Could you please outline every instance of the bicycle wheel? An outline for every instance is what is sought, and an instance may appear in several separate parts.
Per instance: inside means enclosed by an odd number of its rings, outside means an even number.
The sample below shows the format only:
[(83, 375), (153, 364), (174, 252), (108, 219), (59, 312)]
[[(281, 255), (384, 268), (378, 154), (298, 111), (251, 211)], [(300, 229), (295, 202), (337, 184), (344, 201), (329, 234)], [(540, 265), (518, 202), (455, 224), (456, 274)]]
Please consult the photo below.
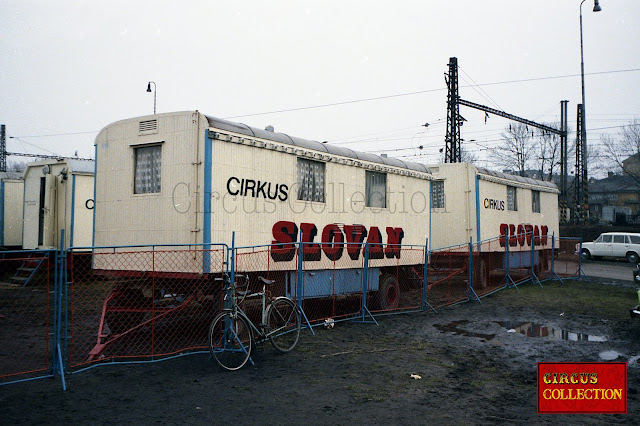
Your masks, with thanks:
[(285, 297), (281, 297), (275, 299), (268, 307), (266, 316), (269, 333), (268, 337), (274, 348), (280, 352), (285, 353), (291, 351), (296, 345), (299, 338), (301, 326), (300, 316), (297, 308), (293, 301)]
[(252, 348), (252, 340), (250, 327), (246, 320), (243, 316), (226, 312), (222, 312), (213, 320), (209, 333), (209, 347), (212, 355), (221, 367), (229, 371), (237, 370), (244, 366), (249, 359)]

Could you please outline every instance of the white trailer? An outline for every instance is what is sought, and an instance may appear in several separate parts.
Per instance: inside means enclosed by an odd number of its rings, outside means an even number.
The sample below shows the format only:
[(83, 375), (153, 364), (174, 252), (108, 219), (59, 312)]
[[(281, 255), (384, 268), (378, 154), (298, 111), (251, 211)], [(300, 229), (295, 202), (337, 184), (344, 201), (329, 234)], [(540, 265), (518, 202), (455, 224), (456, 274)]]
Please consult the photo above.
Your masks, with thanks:
[[(456, 245), (494, 240), (478, 248), (484, 253), (475, 253), (479, 261), (473, 265), (480, 279), (476, 284), (485, 285), (490, 268), (504, 267), (504, 254), (508, 246), (511, 268), (530, 268), (532, 257), (538, 269), (548, 270), (553, 235), (559, 237), (558, 189), (554, 183), (493, 171), (466, 163), (430, 165), (433, 176), (431, 190), (432, 206), (432, 223), (430, 243), (433, 249)], [(522, 255), (523, 252), (532, 252), (534, 256)]]
[(58, 160), (39, 161), (28, 163), (24, 175), (24, 206), (23, 245), (24, 249), (50, 248), (60, 248), (61, 231), (65, 229), (65, 249), (74, 246), (88, 246), (92, 245), (94, 182), (95, 161), (63, 158)]
[[(289, 269), (287, 243), (296, 243), (301, 231), (303, 243), (353, 242), (354, 235), (372, 243), (425, 244), (429, 228), (429, 171), (426, 166), (289, 136), (207, 116), (196, 111), (161, 114), (119, 121), (104, 128), (96, 138), (97, 161), (95, 243), (99, 246), (151, 244), (189, 244), (230, 243), (234, 231), (236, 247), (282, 243), (281, 259), (273, 259), (285, 269)], [(340, 267), (352, 267), (347, 253), (339, 258)]]
[(22, 173), (12, 172), (0, 172), (0, 247), (16, 249), (22, 248), (23, 201), (24, 186), (24, 182), (22, 178)]

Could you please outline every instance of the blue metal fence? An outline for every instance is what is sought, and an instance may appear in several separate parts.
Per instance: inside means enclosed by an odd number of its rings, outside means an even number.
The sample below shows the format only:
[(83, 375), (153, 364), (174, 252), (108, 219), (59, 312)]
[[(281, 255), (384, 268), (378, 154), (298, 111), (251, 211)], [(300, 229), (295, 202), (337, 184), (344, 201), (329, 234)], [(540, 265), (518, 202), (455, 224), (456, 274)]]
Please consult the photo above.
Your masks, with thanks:
[[(546, 250), (526, 249), (510, 250), (507, 237), (433, 250), (428, 250), (428, 241), (422, 246), (392, 246), (363, 244), (349, 248), (349, 256), (337, 256), (342, 247), (314, 245), (300, 242), (283, 245), (240, 247), (210, 244), (188, 245), (71, 248), (65, 252), (52, 250), (4, 252), (0, 260), (0, 279), (4, 282), (26, 262), (41, 260), (44, 268), (24, 285), (6, 283), (0, 287), (0, 338), (3, 342), (4, 361), (0, 367), (0, 385), (60, 375), (63, 387), (65, 374), (83, 371), (105, 363), (126, 362), (153, 362), (182, 355), (207, 351), (206, 332), (212, 319), (222, 308), (222, 276), (227, 275), (233, 283), (237, 274), (249, 276), (249, 289), (259, 287), (258, 276), (275, 280), (273, 295), (286, 295), (295, 300), (304, 316), (303, 323), (310, 330), (329, 321), (353, 321), (375, 324), (379, 315), (410, 311), (435, 311), (439, 307), (467, 301), (476, 301), (498, 290), (531, 282), (541, 286), (547, 280), (585, 277), (580, 268), (580, 239), (550, 237)], [(40, 329), (27, 328), (25, 317), (40, 318)], [(19, 364), (26, 359), (33, 359), (33, 365)]]

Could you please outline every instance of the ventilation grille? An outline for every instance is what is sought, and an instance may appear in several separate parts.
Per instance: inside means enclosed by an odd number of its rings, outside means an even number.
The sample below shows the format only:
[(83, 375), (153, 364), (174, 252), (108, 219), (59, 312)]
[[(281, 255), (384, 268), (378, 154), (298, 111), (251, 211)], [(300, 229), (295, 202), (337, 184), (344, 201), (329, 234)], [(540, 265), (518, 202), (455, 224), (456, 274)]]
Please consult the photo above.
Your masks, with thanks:
[(139, 132), (144, 132), (157, 131), (157, 119), (152, 120), (142, 121), (139, 124)]

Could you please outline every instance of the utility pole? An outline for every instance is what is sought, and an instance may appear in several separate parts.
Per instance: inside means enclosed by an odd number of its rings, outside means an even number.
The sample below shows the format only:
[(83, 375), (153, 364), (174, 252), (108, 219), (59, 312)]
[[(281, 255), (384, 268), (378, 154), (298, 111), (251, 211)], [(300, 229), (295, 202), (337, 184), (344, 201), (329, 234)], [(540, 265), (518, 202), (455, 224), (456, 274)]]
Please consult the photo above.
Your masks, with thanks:
[(583, 127), (584, 123), (584, 109), (582, 104), (578, 104), (577, 109), (576, 153), (575, 168), (574, 191), (574, 206), (575, 212), (572, 223), (577, 224), (586, 224), (588, 221), (588, 179), (586, 163), (587, 152), (586, 151), (586, 141), (584, 138), (585, 132)]
[(457, 163), (461, 162), (461, 146), (460, 127), (462, 123), (462, 119), (459, 113), (458, 66), (457, 57), (451, 57), (448, 66), (448, 74), (445, 74), (445, 80), (448, 86), (447, 109), (447, 127), (445, 139), (446, 146), (444, 163)]
[(560, 206), (560, 224), (567, 224), (568, 222), (567, 214), (568, 200), (568, 108), (567, 110), (568, 103), (567, 99), (566, 100), (561, 101), (561, 118), (560, 151), (560, 189), (561, 193), (559, 202)]
[(6, 128), (3, 123), (0, 127), (0, 172), (7, 172), (7, 164), (6, 159), (7, 155), (6, 148)]

